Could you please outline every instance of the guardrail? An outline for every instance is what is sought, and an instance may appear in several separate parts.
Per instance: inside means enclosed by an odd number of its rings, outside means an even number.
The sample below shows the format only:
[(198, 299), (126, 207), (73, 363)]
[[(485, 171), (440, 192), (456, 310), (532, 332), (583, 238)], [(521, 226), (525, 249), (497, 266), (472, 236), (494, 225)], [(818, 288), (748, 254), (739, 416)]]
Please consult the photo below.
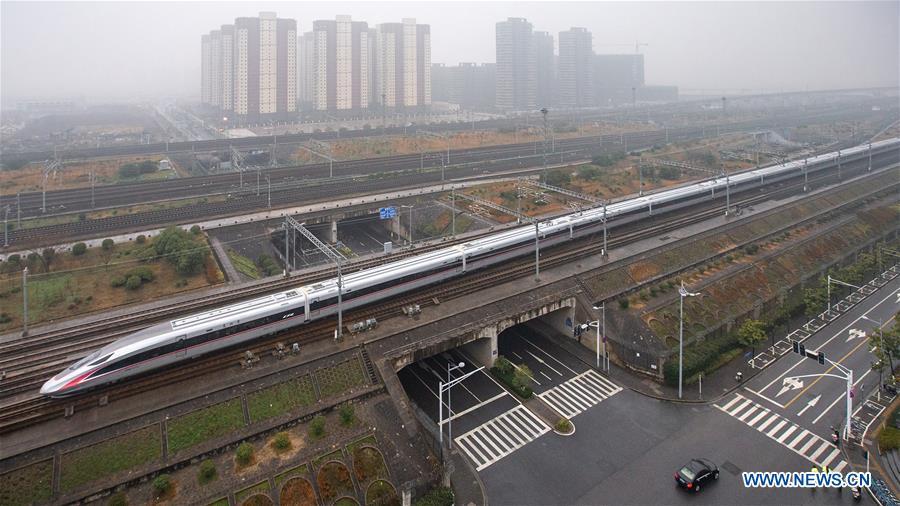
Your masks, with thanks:
[(900, 265), (896, 264), (853, 292), (836, 304), (832, 305), (830, 310), (825, 311), (771, 346), (764, 350), (748, 361), (751, 368), (758, 369), (763, 369), (791, 350), (793, 341), (803, 342), (831, 322), (865, 299), (892, 280), (900, 275)]

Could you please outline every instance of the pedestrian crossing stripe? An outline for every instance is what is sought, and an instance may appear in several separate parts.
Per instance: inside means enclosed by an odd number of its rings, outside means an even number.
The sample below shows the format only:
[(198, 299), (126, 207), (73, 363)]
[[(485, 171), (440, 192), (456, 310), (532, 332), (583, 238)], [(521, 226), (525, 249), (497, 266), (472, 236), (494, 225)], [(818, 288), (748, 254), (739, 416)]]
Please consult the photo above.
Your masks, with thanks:
[(550, 430), (548, 426), (538, 417), (522, 405), (518, 405), (514, 408), (453, 439), (456, 445), (476, 465), (476, 470), (480, 471), (522, 447)]
[(617, 393), (623, 389), (602, 376), (594, 370), (589, 370), (559, 385), (537, 395), (552, 408), (567, 418), (571, 418)]
[(830, 442), (795, 424), (787, 419), (763, 406), (736, 393), (730, 400), (723, 405), (715, 404), (716, 408), (760, 432), (785, 447), (807, 459), (818, 467), (826, 466), (836, 472), (841, 472), (848, 464), (841, 458), (841, 452)]

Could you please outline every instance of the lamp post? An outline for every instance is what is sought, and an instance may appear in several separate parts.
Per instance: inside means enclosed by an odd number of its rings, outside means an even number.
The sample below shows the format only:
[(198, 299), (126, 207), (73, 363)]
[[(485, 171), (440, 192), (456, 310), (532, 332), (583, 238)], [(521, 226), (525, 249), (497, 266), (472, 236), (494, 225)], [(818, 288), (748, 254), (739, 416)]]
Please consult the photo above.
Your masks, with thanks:
[(683, 312), (684, 298), (686, 297), (700, 295), (697, 293), (688, 292), (684, 285), (683, 280), (679, 289), (680, 302), (679, 319), (679, 363), (678, 398), (682, 399), (683, 371)]
[(833, 283), (846, 286), (852, 288), (859, 290), (861, 288), (857, 286), (838, 280), (834, 278), (829, 275), (827, 278), (827, 285), (828, 313), (830, 317), (832, 305), (831, 302), (831, 284)]
[[(893, 369), (892, 358), (889, 351), (884, 347), (883, 336), (883, 322), (880, 320), (875, 320), (864, 315), (861, 315), (861, 318), (869, 321), (878, 325), (879, 336), (880, 340), (880, 345), (882, 352), (887, 356), (890, 363), (891, 373), (893, 373)], [(880, 384), (883, 389), (883, 372), (880, 372)], [(881, 367), (882, 371), (883, 371), (883, 366)]]
[[(439, 444), (441, 452), (441, 460), (443, 464), (443, 425), (444, 421), (443, 414), (443, 395), (445, 391), (448, 392), (448, 400), (447, 405), (449, 417), (448, 420), (448, 425), (452, 424), (452, 412), (450, 402), (449, 390), (455, 385), (463, 381), (470, 376), (484, 370), (484, 365), (475, 370), (469, 372), (457, 378), (450, 380), (449, 375), (452, 370), (458, 369), (464, 367), (465, 363), (461, 362), (455, 366), (448, 364), (448, 382), (444, 384), (443, 380), (439, 380), (439, 422), (438, 426), (439, 432)], [(451, 439), (451, 449), (452, 447), (452, 437)], [(448, 438), (450, 433), (448, 432)]]
[(594, 305), (592, 306), (594, 310), (601, 310), (601, 320), (591, 322), (587, 325), (594, 326), (597, 330), (596, 362), (598, 370), (601, 366), (601, 340), (602, 342), (602, 346), (603, 362), (605, 370), (609, 373), (609, 357), (607, 353), (606, 344), (605, 319), (605, 301), (599, 305)]
[(534, 220), (535, 230), (535, 281), (538, 282), (540, 281), (539, 250), (539, 228), (540, 220)]

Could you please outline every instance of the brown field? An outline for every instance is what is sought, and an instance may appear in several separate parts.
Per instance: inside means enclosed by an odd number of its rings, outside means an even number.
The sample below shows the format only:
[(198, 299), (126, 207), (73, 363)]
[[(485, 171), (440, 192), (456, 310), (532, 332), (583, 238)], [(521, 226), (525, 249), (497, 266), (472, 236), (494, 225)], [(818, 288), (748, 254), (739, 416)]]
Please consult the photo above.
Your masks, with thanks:
[[(128, 304), (150, 301), (176, 293), (210, 286), (222, 282), (224, 277), (212, 255), (208, 256), (206, 269), (198, 275), (185, 278), (176, 273), (172, 264), (161, 260), (146, 263), (134, 260), (134, 256), (146, 246), (133, 243), (117, 244), (107, 266), (103, 263), (108, 260), (101, 248), (91, 248), (82, 256), (76, 257), (68, 253), (60, 253), (50, 265), (50, 272), (45, 272), (42, 263), (36, 262), (29, 270), (29, 324), (51, 321)], [(10, 322), (0, 324), (0, 331), (22, 327), (22, 311), (21, 274), (17, 271), (13, 273), (0, 275), (0, 309), (11, 318)], [(123, 276), (134, 268), (143, 266), (150, 267), (155, 278), (135, 290), (129, 290), (124, 287), (112, 287), (110, 281), (117, 276)], [(175, 286), (181, 279), (185, 286)], [(205, 245), (205, 239), (197, 239)]]
[[(47, 190), (55, 190), (84, 187), (90, 187), (90, 174), (92, 170), (95, 175), (95, 185), (112, 184), (119, 182), (118, 171), (119, 167), (125, 164), (150, 160), (157, 162), (165, 157), (161, 155), (155, 156), (139, 156), (122, 158), (64, 162), (64, 168), (50, 177), (47, 184)], [(12, 171), (0, 171), (0, 186), (5, 194), (10, 194), (41, 190), (43, 164), (37, 163), (32, 163), (20, 169)], [(172, 173), (167, 171), (144, 175), (140, 180), (146, 180), (158, 178), (164, 178)], [(183, 171), (174, 161), (172, 164), (178, 174), (183, 176)]]

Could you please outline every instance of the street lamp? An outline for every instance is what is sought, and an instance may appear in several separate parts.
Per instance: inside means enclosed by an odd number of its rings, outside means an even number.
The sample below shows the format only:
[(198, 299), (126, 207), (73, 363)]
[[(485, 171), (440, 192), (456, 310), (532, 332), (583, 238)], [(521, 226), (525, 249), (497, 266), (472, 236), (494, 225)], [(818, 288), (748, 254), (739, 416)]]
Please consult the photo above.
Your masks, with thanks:
[(683, 280), (679, 289), (680, 300), (679, 321), (679, 364), (678, 397), (680, 399), (682, 398), (683, 372), (683, 312), (684, 298), (699, 295), (699, 293), (688, 292), (684, 285)]
[[(880, 340), (880, 345), (882, 352), (888, 357), (890, 364), (891, 370), (891, 374), (893, 374), (893, 369), (892, 358), (889, 351), (884, 347), (883, 338), (883, 322), (880, 320), (875, 320), (864, 315), (861, 315), (860, 318), (867, 320), (878, 325), (879, 336)], [(880, 383), (883, 389), (883, 373), (884, 372), (880, 372)], [(880, 369), (883, 371), (883, 367)]]
[[(450, 396), (451, 392), (449, 387), (447, 390), (448, 416), (449, 414), (448, 423), (448, 434), (449, 446), (452, 450), (452, 421), (451, 398)], [(451, 373), (452, 371), (461, 369), (465, 367), (465, 362), (462, 361), (456, 364), (447, 364), (447, 381), (449, 385), (451, 378)]]
[(592, 306), (594, 310), (601, 310), (601, 320), (597, 321), (589, 322), (588, 325), (597, 328), (597, 335), (596, 358), (597, 368), (600, 368), (600, 357), (601, 333), (602, 335), (603, 361), (605, 369), (609, 373), (609, 357), (607, 353), (606, 344), (607, 339), (605, 329), (605, 301), (599, 305), (594, 305)]
[(846, 286), (855, 289), (860, 289), (860, 287), (855, 285), (838, 280), (829, 275), (827, 277), (827, 283), (828, 315), (831, 316), (831, 310), (832, 306), (831, 301), (831, 284), (833, 283)]
[[(450, 371), (462, 368), (465, 364), (461, 362), (455, 366), (448, 363), (448, 382), (444, 383), (442, 379), (439, 382), (439, 422), (438, 426), (439, 432), (439, 444), (441, 451), (441, 460), (443, 463), (443, 425), (444, 421), (443, 416), (443, 395), (445, 391), (448, 393), (448, 401), (447, 405), (449, 417), (448, 420), (448, 426), (452, 424), (452, 412), (450, 404), (449, 390), (455, 385), (463, 381), (470, 376), (484, 370), (484, 365), (478, 368), (452, 380), (449, 379)], [(450, 437), (450, 433), (448, 429), (448, 437)], [(450, 444), (452, 449), (452, 437)]]

